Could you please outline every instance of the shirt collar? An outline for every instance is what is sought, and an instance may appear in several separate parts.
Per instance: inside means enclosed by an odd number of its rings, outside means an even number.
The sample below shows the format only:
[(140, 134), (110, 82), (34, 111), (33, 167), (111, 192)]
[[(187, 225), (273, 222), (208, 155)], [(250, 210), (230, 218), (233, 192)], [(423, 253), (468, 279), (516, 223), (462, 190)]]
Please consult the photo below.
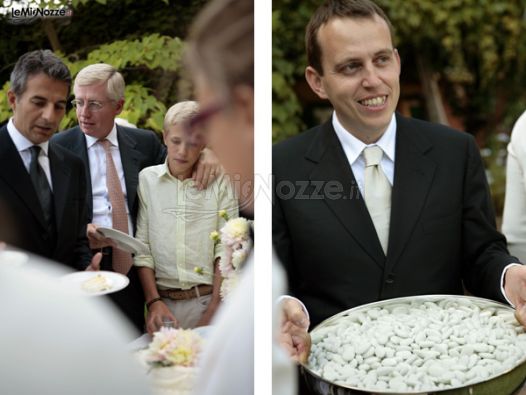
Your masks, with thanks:
[(172, 177), (168, 167), (168, 158), (166, 158), (164, 162), (161, 166), (161, 171), (159, 174), (159, 178), (166, 176)]
[(168, 158), (167, 156), (164, 162), (161, 166), (161, 170), (158, 176), (160, 178), (164, 177), (168, 177), (180, 183), (187, 184), (191, 184), (191, 186), (194, 186), (194, 181), (192, 178), (188, 178), (184, 180), (180, 180), (176, 177), (173, 176), (170, 172), (168, 165)]
[(346, 130), (337, 118), (336, 112), (333, 112), (332, 120), (332, 124), (339, 140), (341, 143), (351, 165), (358, 159), (365, 147), (375, 145), (379, 146), (390, 160), (394, 162), (395, 154), (396, 129), (397, 125), (395, 115), (393, 114), (390, 122), (386, 130), (381, 137), (376, 143), (368, 145), (358, 139), (350, 132)]
[[(19, 152), (24, 151), (35, 145), (22, 134), (16, 127), (13, 122), (13, 118), (10, 118), (7, 126), (8, 132), (12, 140), (16, 147)], [(48, 153), (49, 141), (46, 141), (37, 145), (41, 147), (42, 152), (48, 157)]]
[[(117, 135), (117, 131), (115, 122), (111, 131), (106, 137), (110, 142), (113, 146), (119, 147)], [(86, 134), (85, 133), (86, 142), (88, 150), (92, 146), (99, 141), (99, 139), (95, 137), (90, 136)]]

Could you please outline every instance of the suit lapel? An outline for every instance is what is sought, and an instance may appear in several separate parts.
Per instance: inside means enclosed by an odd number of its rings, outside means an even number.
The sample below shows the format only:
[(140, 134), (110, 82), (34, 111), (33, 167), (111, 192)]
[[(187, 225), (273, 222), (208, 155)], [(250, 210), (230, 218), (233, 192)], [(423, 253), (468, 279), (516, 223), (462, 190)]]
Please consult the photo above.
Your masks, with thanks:
[(306, 159), (317, 163), (310, 175), (310, 181), (336, 182), (342, 185), (343, 193), (341, 198), (325, 198), (324, 201), (337, 219), (362, 248), (383, 269), (385, 262), (385, 257), (364, 200), (361, 195), (347, 159), (330, 121), (322, 125), (320, 131), (306, 154)]
[(0, 175), (15, 192), (37, 219), (44, 228), (47, 228), (41, 206), (30, 178), (22, 159), (8, 133), (6, 125), (0, 131), (0, 156), (3, 166), (0, 166)]
[(431, 143), (415, 130), (411, 120), (397, 115), (397, 125), (396, 148), (395, 169), (392, 196), (390, 228), (389, 243), (386, 266), (392, 269), (398, 259), (403, 252), (420, 215), (433, 179), (436, 164), (424, 154), (432, 148)]
[(55, 149), (51, 143), (49, 146), (49, 158), (51, 175), (53, 186), (53, 191), (55, 210), (55, 215), (57, 231), (58, 236), (65, 233), (61, 232), (66, 208), (66, 204), (70, 189), (70, 176), (71, 170), (64, 161), (62, 153)]
[(90, 164), (87, 150), (86, 139), (84, 134), (78, 125), (75, 129), (75, 137), (74, 142), (71, 147), (71, 149), (75, 154), (81, 158), (84, 164), (86, 176), (87, 192), (87, 210), (91, 218), (93, 211), (93, 203), (92, 188), (90, 168)]
[(127, 200), (129, 210), (132, 212), (135, 203), (136, 195), (136, 191), (138, 183), (138, 174), (140, 170), (140, 154), (136, 147), (136, 142), (126, 134), (126, 131), (117, 124), (117, 135), (119, 144), (119, 148), (126, 186)]

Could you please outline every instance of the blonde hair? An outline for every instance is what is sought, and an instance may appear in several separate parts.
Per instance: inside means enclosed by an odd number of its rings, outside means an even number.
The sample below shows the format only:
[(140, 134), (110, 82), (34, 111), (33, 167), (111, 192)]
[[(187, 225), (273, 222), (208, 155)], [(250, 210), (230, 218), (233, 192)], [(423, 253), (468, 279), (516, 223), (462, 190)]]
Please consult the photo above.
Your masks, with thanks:
[(197, 115), (199, 110), (199, 106), (197, 102), (193, 101), (182, 101), (171, 106), (168, 110), (166, 114), (164, 119), (163, 130), (165, 133), (168, 131), (169, 127), (186, 121)]
[(237, 85), (254, 86), (254, 5), (252, 0), (215, 0), (208, 4), (204, 10), (200, 13), (190, 32), (189, 43), (186, 58), (192, 69), (197, 69), (206, 77), (208, 82), (213, 84), (227, 96)]
[(89, 65), (80, 70), (75, 79), (74, 86), (81, 86), (92, 85), (107, 82), (107, 93), (109, 98), (117, 101), (124, 98), (125, 83), (122, 74), (117, 71), (113, 66), (103, 63), (98, 63), (96, 64)]

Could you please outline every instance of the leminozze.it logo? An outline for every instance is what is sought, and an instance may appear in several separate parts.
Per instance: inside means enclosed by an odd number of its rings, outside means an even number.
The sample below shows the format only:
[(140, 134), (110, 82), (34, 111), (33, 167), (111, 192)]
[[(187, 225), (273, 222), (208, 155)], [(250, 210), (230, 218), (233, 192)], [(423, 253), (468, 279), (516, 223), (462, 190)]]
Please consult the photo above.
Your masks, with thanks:
[(10, 23), (15, 24), (28, 24), (40, 18), (57, 18), (72, 17), (72, 10), (65, 7), (54, 9), (43, 8), (39, 8), (27, 6), (22, 8), (10, 8), (7, 14), (7, 19)]

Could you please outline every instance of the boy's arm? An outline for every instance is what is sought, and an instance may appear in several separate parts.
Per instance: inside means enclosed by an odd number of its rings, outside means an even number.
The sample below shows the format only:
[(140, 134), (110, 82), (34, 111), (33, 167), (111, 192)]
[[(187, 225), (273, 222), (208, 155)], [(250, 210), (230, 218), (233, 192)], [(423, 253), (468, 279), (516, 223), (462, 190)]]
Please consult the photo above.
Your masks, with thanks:
[(219, 267), (219, 262), (220, 258), (216, 258), (214, 262), (214, 270), (213, 285), (212, 297), (206, 311), (203, 314), (196, 326), (202, 326), (209, 325), (212, 319), (212, 318), (219, 306), (221, 301), (220, 295), (220, 291), (222, 280), (221, 273)]
[(148, 267), (138, 267), (138, 275), (142, 285), (145, 297), (147, 308), (146, 327), (147, 331), (150, 335), (154, 332), (159, 330), (163, 322), (163, 318), (166, 320), (175, 321), (177, 326), (177, 321), (175, 317), (160, 297), (157, 289), (154, 270)]
[[(134, 261), (143, 290), (145, 296), (147, 312), (146, 323), (147, 332), (151, 334), (159, 329), (162, 325), (163, 317), (172, 321), (177, 321), (165, 304), (161, 299), (157, 289), (155, 275), (155, 266), (153, 258), (149, 250), (149, 253), (135, 256)], [(146, 176), (141, 172), (139, 176), (139, 183), (137, 191), (139, 200), (139, 207), (137, 219), (137, 229), (135, 237), (150, 248), (149, 237), (149, 222), (148, 213), (149, 197)]]

